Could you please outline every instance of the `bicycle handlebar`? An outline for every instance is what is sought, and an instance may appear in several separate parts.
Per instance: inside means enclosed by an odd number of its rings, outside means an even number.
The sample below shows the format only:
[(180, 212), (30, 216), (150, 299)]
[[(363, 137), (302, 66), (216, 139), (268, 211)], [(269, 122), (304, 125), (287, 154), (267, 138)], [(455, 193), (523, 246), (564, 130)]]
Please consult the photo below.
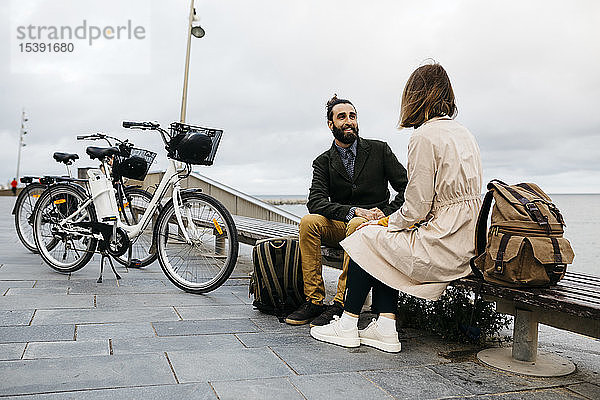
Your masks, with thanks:
[(160, 125), (158, 123), (146, 122), (124, 121), (123, 121), (122, 125), (124, 128), (135, 129), (142, 129), (144, 130), (149, 129), (153, 130), (158, 129)]
[(105, 140), (110, 147), (114, 146), (112, 141), (116, 142), (123, 155), (128, 156), (130, 150), (134, 145), (127, 140), (122, 140), (118, 138), (108, 135), (101, 133), (95, 133), (97, 134), (83, 135), (78, 135), (76, 140)]
[(76, 137), (78, 141), (79, 140), (98, 140), (107, 138), (107, 135), (99, 133), (95, 133), (97, 134), (83, 135), (79, 135)]

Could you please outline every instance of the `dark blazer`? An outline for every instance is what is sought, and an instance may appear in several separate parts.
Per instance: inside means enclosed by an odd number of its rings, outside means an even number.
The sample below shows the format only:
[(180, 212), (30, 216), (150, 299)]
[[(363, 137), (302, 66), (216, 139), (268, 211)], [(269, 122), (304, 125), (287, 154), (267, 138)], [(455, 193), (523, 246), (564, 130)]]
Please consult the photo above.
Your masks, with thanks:
[[(352, 180), (348, 174), (334, 142), (329, 150), (318, 156), (313, 162), (313, 176), (308, 198), (307, 207), (310, 213), (322, 215), (329, 219), (345, 221), (351, 207), (359, 207), (367, 209), (377, 207), (383, 211), (385, 215), (389, 215), (401, 207), (404, 201), (404, 192), (408, 181), (406, 169), (400, 164), (387, 143), (377, 140), (358, 138), (354, 175)], [(394, 200), (390, 203), (390, 193), (388, 187), (388, 182), (398, 193)]]

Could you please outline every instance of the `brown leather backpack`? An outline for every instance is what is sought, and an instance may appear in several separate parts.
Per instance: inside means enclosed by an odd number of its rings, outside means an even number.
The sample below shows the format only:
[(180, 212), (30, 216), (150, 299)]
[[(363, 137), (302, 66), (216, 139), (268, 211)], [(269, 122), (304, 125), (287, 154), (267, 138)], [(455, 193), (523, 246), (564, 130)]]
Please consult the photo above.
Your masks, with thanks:
[[(574, 254), (569, 241), (563, 237), (564, 220), (559, 210), (552, 202), (551, 198), (534, 183), (521, 183), (514, 185), (508, 185), (498, 180), (493, 180), (487, 185), (488, 191), (484, 199), (477, 223), (475, 239), (476, 243), (476, 256), (471, 259), (471, 266), (474, 274), (481, 279), (509, 287), (543, 287), (556, 284), (566, 273), (566, 265), (573, 262)], [(489, 232), (487, 230), (487, 220), (492, 201), (494, 201)]]

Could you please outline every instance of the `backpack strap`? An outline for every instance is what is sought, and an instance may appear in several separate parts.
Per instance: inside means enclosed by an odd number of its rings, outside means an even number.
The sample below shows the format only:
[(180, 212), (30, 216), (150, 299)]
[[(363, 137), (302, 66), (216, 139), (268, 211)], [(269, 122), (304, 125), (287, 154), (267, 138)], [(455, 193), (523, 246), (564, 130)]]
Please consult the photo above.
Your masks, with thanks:
[(263, 244), (256, 245), (256, 248), (259, 268), (262, 276), (266, 280), (265, 285), (267, 289), (268, 294), (273, 304), (275, 304), (275, 300), (270, 283), (269, 284), (270, 279), (265, 267), (266, 261), (266, 257), (267, 257), (264, 253)]
[(550, 237), (552, 243), (554, 255), (554, 259), (555, 263), (560, 264), (562, 264), (562, 256), (560, 251), (560, 247), (558, 241), (555, 237)]
[(482, 206), (480, 210), (476, 226), (475, 237), (475, 256), (471, 258), (470, 263), (473, 274), (482, 281), (483, 279), (483, 273), (475, 266), (474, 261), (478, 256), (484, 253), (487, 242), (487, 221), (493, 198), (493, 190), (489, 190), (485, 195)]
[[(300, 246), (298, 240), (291, 240), (291, 250), (294, 255), (293, 261), (294, 265), (292, 267), (292, 282), (293, 292), (299, 305), (305, 300), (304, 295), (304, 286), (299, 287), (298, 282), (298, 274), (303, 278), (302, 273), (302, 267), (300, 257)], [(304, 281), (304, 279), (301, 280)]]
[(476, 255), (482, 255), (485, 249), (487, 242), (487, 222), (491, 205), (493, 198), (493, 191), (491, 190), (486, 193), (483, 201), (476, 226), (476, 234), (475, 239), (476, 251)]
[[(538, 223), (538, 225), (546, 230), (549, 235), (551, 228), (548, 222), (548, 218), (542, 214), (536, 204), (528, 199), (522, 195), (512, 187), (505, 184), (501, 184), (516, 200), (523, 205), (527, 213), (531, 219)], [(521, 185), (516, 185), (533, 194), (537, 197), (540, 196), (532, 190), (527, 184), (526, 186), (530, 188), (527, 189)]]
[(501, 273), (503, 272), (504, 266), (503, 258), (511, 235), (505, 234), (504, 234), (501, 239), (498, 250), (494, 267), (496, 272)]

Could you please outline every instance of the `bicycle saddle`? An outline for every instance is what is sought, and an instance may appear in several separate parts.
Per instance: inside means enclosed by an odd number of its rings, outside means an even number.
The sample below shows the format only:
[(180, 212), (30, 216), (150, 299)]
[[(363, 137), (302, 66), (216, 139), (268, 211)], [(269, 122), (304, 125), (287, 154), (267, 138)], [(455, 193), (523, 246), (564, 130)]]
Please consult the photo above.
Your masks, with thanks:
[(120, 154), (120, 150), (116, 147), (107, 147), (109, 148), (101, 147), (97, 147), (91, 146), (86, 148), (86, 152), (92, 160), (95, 159), (101, 159), (115, 155)]
[(53, 154), (53, 158), (58, 162), (64, 163), (68, 165), (72, 164), (72, 162), (80, 157), (77, 154), (71, 153), (56, 152)]

